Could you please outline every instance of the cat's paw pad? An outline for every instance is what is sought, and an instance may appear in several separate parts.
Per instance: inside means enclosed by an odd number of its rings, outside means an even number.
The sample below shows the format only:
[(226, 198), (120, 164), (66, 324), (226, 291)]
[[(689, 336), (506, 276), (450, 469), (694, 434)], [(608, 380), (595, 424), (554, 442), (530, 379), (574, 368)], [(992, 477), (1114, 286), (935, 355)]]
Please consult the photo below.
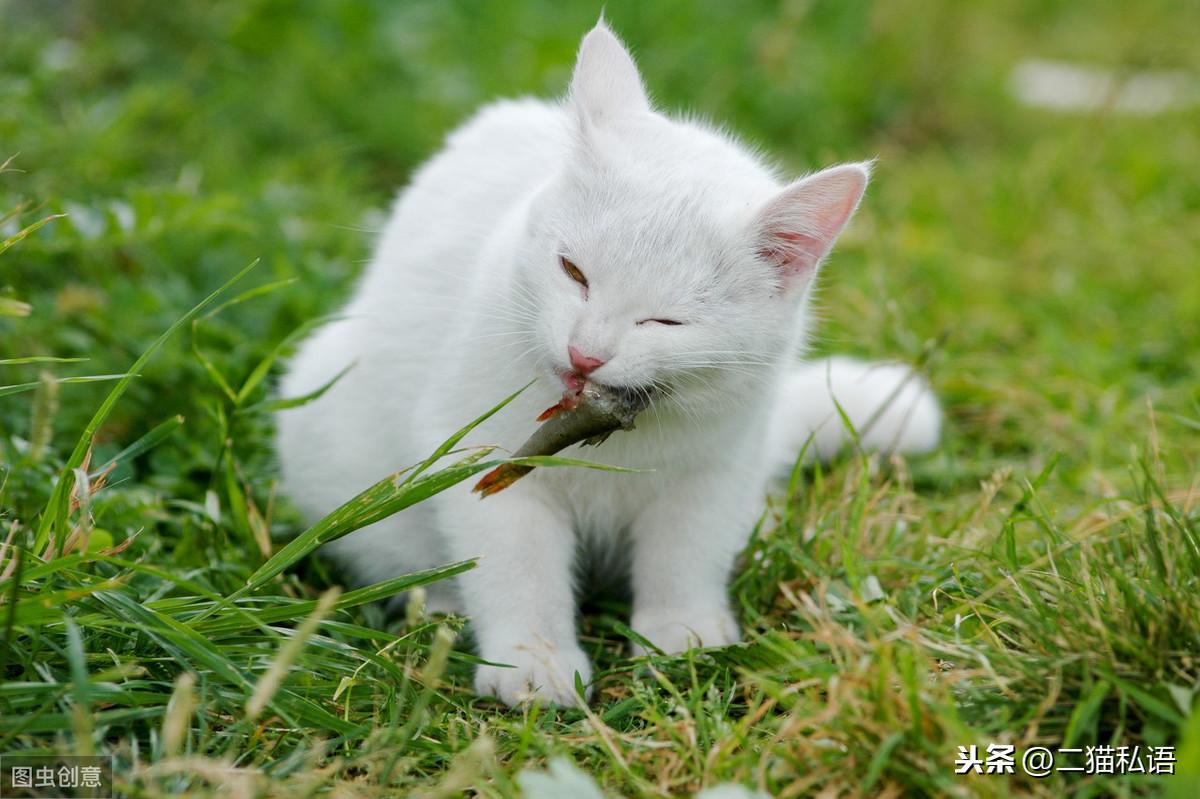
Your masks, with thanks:
[[(726, 646), (740, 640), (738, 624), (731, 613), (725, 609), (705, 614), (655, 613), (641, 614), (633, 620), (633, 629), (664, 652), (668, 654), (678, 654), (693, 648)], [(632, 642), (632, 650), (635, 657), (653, 653), (638, 642)]]
[[(494, 697), (511, 707), (530, 702), (562, 706), (575, 706), (579, 700), (575, 689), (577, 672), (585, 686), (590, 682), (592, 671), (591, 665), (583, 651), (576, 646), (560, 648), (548, 643), (533, 643), (514, 646), (505, 650), (484, 652), (484, 658), (494, 663), (507, 663), (512, 667), (478, 665), (475, 676), (475, 690), (478, 695)], [(585, 688), (585, 699), (590, 696), (590, 688)]]

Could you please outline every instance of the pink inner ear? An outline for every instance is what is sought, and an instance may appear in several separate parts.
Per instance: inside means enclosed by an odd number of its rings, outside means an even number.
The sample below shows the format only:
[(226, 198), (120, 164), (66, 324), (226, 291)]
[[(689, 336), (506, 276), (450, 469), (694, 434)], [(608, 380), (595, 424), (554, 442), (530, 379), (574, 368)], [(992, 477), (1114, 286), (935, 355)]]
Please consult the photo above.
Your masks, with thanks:
[(768, 234), (768, 241), (758, 249), (758, 255), (774, 265), (789, 277), (798, 275), (814, 267), (824, 254), (827, 248), (823, 240), (819, 237), (803, 233), (788, 231), (773, 231)]
[(831, 168), (792, 184), (773, 200), (759, 216), (757, 251), (759, 256), (776, 267), (787, 280), (810, 275), (829, 251), (857, 206), (867, 183), (868, 170), (860, 165), (848, 165)]

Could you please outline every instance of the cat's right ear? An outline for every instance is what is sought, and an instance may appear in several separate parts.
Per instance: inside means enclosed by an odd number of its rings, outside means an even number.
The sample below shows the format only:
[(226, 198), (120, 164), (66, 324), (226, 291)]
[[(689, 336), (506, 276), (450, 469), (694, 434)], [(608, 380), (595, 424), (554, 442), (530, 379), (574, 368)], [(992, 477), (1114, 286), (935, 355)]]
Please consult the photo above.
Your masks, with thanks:
[(795, 182), (786, 188), (762, 209), (754, 221), (756, 254), (775, 267), (784, 287), (805, 283), (813, 276), (858, 206), (869, 179), (871, 163), (865, 162), (832, 167)]
[(593, 126), (599, 127), (612, 119), (632, 113), (649, 111), (650, 105), (635, 62), (620, 41), (602, 20), (585, 36), (580, 47), (571, 83), (570, 100), (585, 128)]

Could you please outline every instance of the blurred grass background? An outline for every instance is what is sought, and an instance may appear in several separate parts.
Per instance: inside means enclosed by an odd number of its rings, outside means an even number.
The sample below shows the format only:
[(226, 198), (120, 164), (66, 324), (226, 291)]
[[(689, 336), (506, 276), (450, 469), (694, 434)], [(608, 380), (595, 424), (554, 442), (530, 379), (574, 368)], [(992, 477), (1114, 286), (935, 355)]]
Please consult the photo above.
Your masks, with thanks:
[[(879, 156), (879, 171), (861, 219), (826, 275), (826, 347), (910, 357), (921, 340), (949, 331), (947, 379), (973, 381), (989, 394), (1021, 391), (1034, 382), (1060, 447), (1091, 441), (1097, 412), (1122, 413), (1131, 397), (1183, 387), (1193, 374), (1200, 295), (1195, 286), (1200, 128), (1195, 110), (1139, 119), (1098, 113), (1059, 115), (1022, 108), (1006, 92), (1010, 71), (1024, 57), (1059, 58), (1127, 70), (1151, 67), (1194, 70), (1200, 57), (1181, 33), (1200, 18), (1196, 3), (930, 3), (898, 2), (711, 4), (680, 8), (614, 4), (608, 13), (637, 55), (659, 103), (719, 120), (797, 173), (842, 159)], [(3, 176), (4, 208), (26, 200), (71, 216), (47, 228), (6, 261), (3, 285), (37, 310), (18, 326), (5, 320), (4, 350), (88, 356), (99, 371), (115, 371), (201, 294), (256, 257), (264, 260), (258, 280), (299, 277), (299, 288), (233, 318), (226, 336), (268, 340), (333, 305), (359, 267), (388, 202), (407, 175), (465, 115), (490, 98), (516, 94), (561, 95), (579, 37), (597, 15), (587, 4), (298, 3), (10, 2), (1, 61), (0, 141), (23, 173)], [(185, 408), (195, 402), (188, 385), (200, 375), (149, 374), (116, 417), (128, 423), (151, 404)], [(87, 388), (63, 412), (87, 408)], [(1103, 396), (1119, 401), (1113, 410), (1090, 407)], [(979, 397), (992, 416), (1004, 409)]]
[[(881, 525), (903, 517), (913, 540), (884, 536), (862, 550), (896, 572), (884, 588), (910, 598), (906, 612), (948, 635), (950, 619), (922, 616), (930, 595), (910, 581), (980, 556), (979, 592), (1006, 573), (980, 542), (1003, 533), (1027, 503), (1021, 483), (1056, 465), (1038, 490), (1041, 523), (1078, 539), (1113, 502), (1155, 503), (1141, 460), (1179, 517), (1195, 525), (1200, 448), (1200, 110), (1195, 106), (1142, 117), (1102, 109), (1062, 114), (1020, 105), (1008, 90), (1013, 67), (1027, 59), (1058, 59), (1117, 71), (1178, 70), (1200, 81), (1200, 3), (977, 1), (605, 3), (606, 17), (631, 47), (660, 106), (718, 120), (798, 173), (841, 160), (879, 157), (875, 179), (859, 216), (823, 274), (821, 350), (911, 359), (944, 336), (930, 368), (951, 417), (944, 451), (911, 465), (911, 483), (852, 462), (834, 468), (829, 497), (799, 489), (789, 505), (836, 539), (844, 521)], [(257, 284), (296, 278), (295, 284), (230, 309), (171, 342), (134, 385), (97, 436), (97, 462), (177, 413), (188, 419), (182, 431), (119, 469), (96, 518), (116, 543), (141, 532), (127, 554), (189, 575), (223, 594), (243, 578), (220, 459), (233, 446), (246, 492), (266, 509), (274, 491), (268, 417), (232, 415), (191, 347), (198, 346), (225, 375), (244, 375), (301, 322), (334, 310), (361, 266), (397, 187), (459, 121), (489, 99), (518, 94), (561, 95), (580, 36), (595, 23), (599, 6), (545, 2), (181, 2), (0, 0), (0, 159), (17, 156), (0, 179), (0, 210), (23, 209), (0, 229), (0, 240), (47, 214), (66, 213), (0, 257), (0, 295), (32, 305), (28, 317), (0, 316), (0, 359), (34, 355), (89, 358), (87, 363), (49, 366), (57, 376), (119, 373), (185, 310), (255, 258)], [(27, 457), (37, 415), (28, 395), (0, 397), (0, 523), (32, 524), (51, 489), (50, 477), (107, 389), (102, 385), (61, 385), (44, 458)], [(778, 584), (798, 580), (814, 594), (847, 578), (845, 556), (812, 543), (786, 552), (792, 563), (740, 583), (752, 628), (817, 629), (816, 623), (782, 622)], [(1125, 676), (1174, 708), (1168, 684), (1194, 692), (1200, 620), (1165, 613), (1179, 638)], [(509, 773), (563, 749), (557, 735), (580, 731), (518, 716), (493, 735), (534, 735), (523, 744), (499, 744)], [(954, 741), (935, 737), (942, 748), (911, 772), (880, 764), (876, 787), (945, 792)], [(1114, 693), (1090, 723), (1093, 737), (1143, 730), (1147, 721)], [(601, 751), (591, 768), (626, 790), (673, 787), (653, 772), (634, 780)], [(1120, 605), (1121, 619), (1079, 622), (1092, 632), (1110, 622), (1147, 646), (1162, 629), (1135, 629), (1133, 605)], [(1060, 733), (1096, 684), (1081, 676), (1059, 701)], [(479, 724), (462, 679), (441, 711)], [(1066, 639), (1036, 664), (1060, 671), (1084, 651)], [(435, 782), (460, 745), (449, 745), (408, 787)], [(853, 505), (858, 490), (878, 490), (891, 510), (878, 517)], [(268, 522), (277, 540), (299, 531), (283, 500)], [(34, 382), (45, 365), (9, 365), (0, 384)], [(1178, 720), (1167, 714), (1148, 737), (1176, 741)], [(996, 710), (964, 721), (974, 729), (1005, 729)], [(1044, 556), (1036, 534), (1020, 533), (1018, 555)], [(1194, 591), (1193, 574), (1155, 576), (1162, 583)], [(1010, 707), (1036, 708), (1047, 697), (1017, 692)], [(1139, 561), (1146, 547), (1125, 542), (1118, 560)], [(695, 787), (714, 775), (698, 767), (677, 784)], [(727, 774), (744, 780), (752, 762), (730, 759)], [(148, 734), (136, 724), (109, 732), (108, 739)], [(868, 753), (888, 736), (872, 732), (857, 742)], [(703, 679), (682, 704), (707, 702)], [(169, 690), (174, 671), (162, 664), (158, 690)], [(981, 499), (993, 482), (1004, 512)], [(671, 757), (704, 758), (677, 741)], [(960, 783), (986, 793), (1004, 783)], [(39, 658), (24, 653), (27, 680)], [(1120, 782), (1118, 791), (1154, 790)], [(215, 500), (226, 516), (204, 512)]]
[[(1082, 414), (1078, 434), (1089, 440), (1094, 420), (1072, 402), (1076, 386), (1056, 390), (1060, 378), (1135, 398), (1186, 380), (1196, 348), (1200, 292), (1183, 290), (1197, 263), (1200, 132), (1195, 111), (1141, 119), (1097, 113), (1063, 116), (1022, 108), (1007, 95), (1009, 71), (1024, 58), (1060, 58), (1128, 70), (1147, 67), (1195, 69), (1199, 56), (1181, 32), (1200, 19), (1196, 4), (944, 4), (904, 1), (699, 5), (683, 8), (611, 5), (612, 22), (635, 50), (659, 103), (723, 122), (797, 173), (846, 158), (880, 157), (877, 179), (851, 238), (826, 274), (828, 347), (911, 357), (915, 343), (949, 330), (948, 357), (968, 360), (947, 377), (996, 379), (995, 390), (1015, 390), (1036, 380), (1048, 410)], [(197, 297), (256, 257), (265, 260), (257, 280), (299, 276), (300, 287), (233, 324), (249, 341), (281, 335), (302, 319), (330, 310), (365, 257), (380, 216), (408, 174), (466, 114), (492, 98), (517, 94), (562, 95), (579, 37), (597, 15), (587, 4), (392, 4), (365, 2), (187, 4), (9, 1), (6, 13), (0, 139), (22, 173), (3, 178), (5, 209), (26, 199), (67, 215), (6, 260), (4, 285), (37, 308), (33, 317), (6, 331), (4, 352), (87, 355), (101, 372), (118, 369)], [(190, 405), (187, 381), (165, 374), (144, 380), (138, 398)], [(995, 352), (1027, 356), (990, 368)], [(118, 412), (121, 420), (140, 412), (136, 401)]]

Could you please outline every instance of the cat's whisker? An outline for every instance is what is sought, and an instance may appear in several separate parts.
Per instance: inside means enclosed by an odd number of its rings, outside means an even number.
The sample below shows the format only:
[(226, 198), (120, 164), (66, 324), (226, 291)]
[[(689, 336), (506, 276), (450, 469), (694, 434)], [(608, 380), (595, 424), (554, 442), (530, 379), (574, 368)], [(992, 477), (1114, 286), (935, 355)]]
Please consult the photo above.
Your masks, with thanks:
[(514, 331), (505, 331), (477, 334), (455, 339), (459, 343), (473, 343), (477, 341), (501, 338), (516, 338), (522, 341), (533, 341), (537, 340), (529, 332), (521, 330)]

